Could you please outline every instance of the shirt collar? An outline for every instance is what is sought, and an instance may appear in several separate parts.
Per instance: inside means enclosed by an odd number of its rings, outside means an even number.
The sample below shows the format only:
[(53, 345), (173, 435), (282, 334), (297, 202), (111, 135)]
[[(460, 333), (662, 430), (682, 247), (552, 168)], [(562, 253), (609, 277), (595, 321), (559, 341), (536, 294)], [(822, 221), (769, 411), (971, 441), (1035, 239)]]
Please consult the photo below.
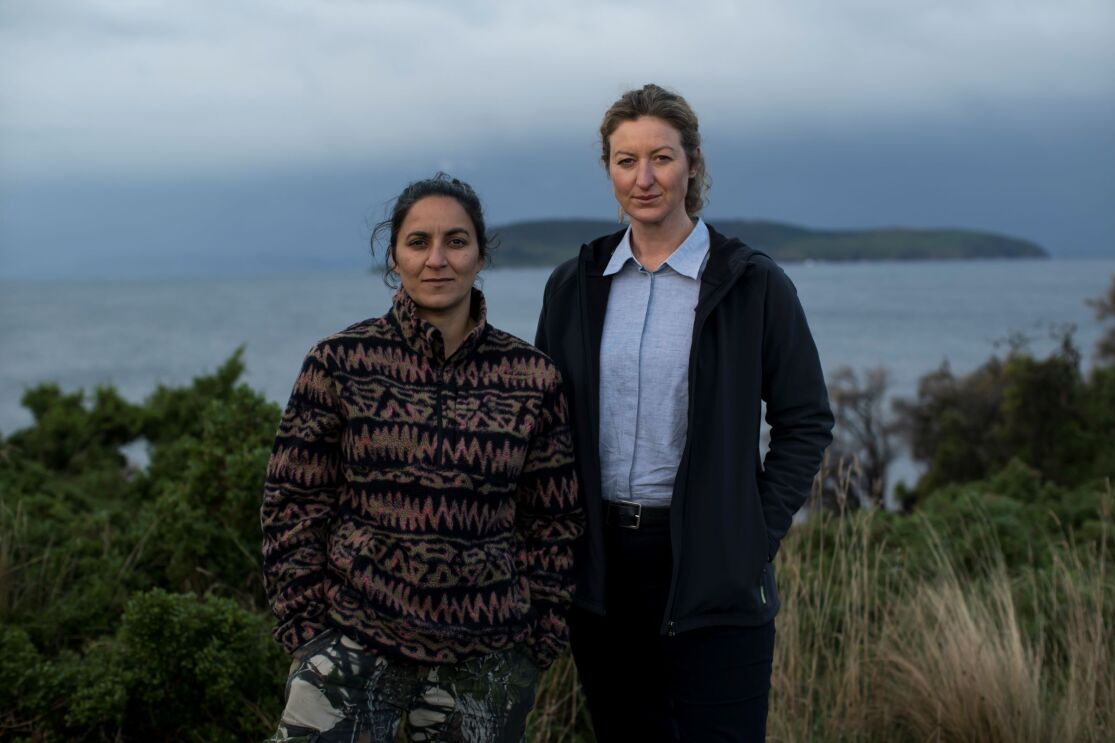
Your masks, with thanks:
[[(704, 266), (710, 243), (709, 229), (699, 217), (693, 229), (687, 237), (663, 263), (678, 273), (695, 280), (699, 279)], [(629, 260), (638, 263), (632, 252), (630, 239), (631, 231), (630, 226), (613, 253), (603, 273), (606, 276), (618, 273)]]

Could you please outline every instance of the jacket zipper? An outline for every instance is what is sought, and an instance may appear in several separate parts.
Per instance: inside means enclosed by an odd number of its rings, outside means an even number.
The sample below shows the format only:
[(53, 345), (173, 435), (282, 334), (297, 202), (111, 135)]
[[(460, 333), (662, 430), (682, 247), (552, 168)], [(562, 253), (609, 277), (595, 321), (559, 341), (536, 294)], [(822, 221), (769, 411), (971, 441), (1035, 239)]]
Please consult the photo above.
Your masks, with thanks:
[[(691, 438), (690, 433), (693, 429), (693, 402), (695, 391), (696, 365), (698, 340), (704, 324), (712, 310), (726, 293), (746, 272), (751, 264), (748, 260), (737, 275), (728, 277), (714, 294), (710, 296), (703, 310), (698, 302), (698, 309), (702, 313), (695, 318), (694, 331), (690, 349), (688, 390), (689, 398), (687, 420), (687, 431), (682, 460), (677, 473), (687, 479), (688, 465), (690, 454)], [(675, 582), (672, 578), (664, 620), (667, 636), (673, 637), (676, 632), (676, 622), (673, 617), (676, 588)], [(685, 550), (678, 550), (677, 575), (681, 575), (682, 558)], [(675, 496), (684, 492), (684, 487), (679, 491), (675, 480)], [(671, 506), (680, 499), (671, 500)], [(671, 523), (674, 518), (671, 512)]]
[[(581, 258), (578, 265), (577, 276), (580, 324), (583, 356), (586, 362), (586, 373), (589, 383), (588, 388), (593, 391), (587, 397), (591, 427), (591, 445), (585, 454), (585, 458), (591, 458), (592, 465), (600, 480), (601, 467), (599, 453), (599, 428), (600, 424), (599, 407), (599, 348), (594, 348), (590, 327), (590, 310), (588, 268), (591, 252), (586, 244), (581, 245)], [(602, 562), (601, 570), (606, 572), (606, 559), (601, 555)], [(596, 611), (606, 613), (602, 602)]]
[[(593, 358), (593, 345), (588, 326), (588, 286), (586, 261), (582, 260), (578, 267), (578, 293), (581, 304), (580, 318), (581, 322), (581, 333), (588, 370), (589, 382), (589, 389), (597, 391), (588, 396), (593, 446), (592, 455), (597, 471), (600, 471), (599, 452), (599, 375), (597, 371), (599, 362), (597, 350), (597, 358)], [(587, 245), (582, 245), (582, 252), (587, 249)]]
[(437, 373), (438, 377), (436, 391), (437, 427), (435, 440), (437, 448), (437, 455), (436, 460), (439, 467), (444, 467), (444, 434), (442, 404), (442, 398), (444, 373), (444, 369), (439, 369)]

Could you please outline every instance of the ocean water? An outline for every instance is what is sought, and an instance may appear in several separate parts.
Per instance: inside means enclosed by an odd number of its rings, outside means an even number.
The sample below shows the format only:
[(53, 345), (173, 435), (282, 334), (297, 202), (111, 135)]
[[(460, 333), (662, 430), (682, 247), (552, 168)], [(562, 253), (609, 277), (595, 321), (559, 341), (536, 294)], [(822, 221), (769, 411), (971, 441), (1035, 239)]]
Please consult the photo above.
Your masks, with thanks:
[[(112, 383), (129, 399), (142, 400), (158, 383), (179, 384), (215, 368), (240, 345), (245, 345), (246, 381), (274, 400), (284, 403), (306, 351), (316, 340), (362, 319), (385, 313), (392, 295), (376, 273), (351, 273), (224, 279), (69, 282), (0, 282), (0, 432), (7, 433), (31, 423), (31, 415), (18, 403), (25, 388), (50, 380), (68, 390)], [(1085, 300), (1102, 295), (1115, 274), (1115, 259), (934, 262), (819, 263), (786, 265), (804, 306), (826, 371), (845, 366), (858, 370), (887, 367), (892, 396), (913, 396), (919, 377), (947, 362), (955, 372), (972, 370), (1016, 335), (1029, 336), (1034, 352), (1045, 353), (1054, 346), (1057, 329), (1073, 325), (1087, 364), (1102, 329)], [(548, 269), (497, 269), (481, 274), (492, 324), (527, 340), (532, 339)], [(895, 474), (907, 475), (913, 470), (904, 462)]]

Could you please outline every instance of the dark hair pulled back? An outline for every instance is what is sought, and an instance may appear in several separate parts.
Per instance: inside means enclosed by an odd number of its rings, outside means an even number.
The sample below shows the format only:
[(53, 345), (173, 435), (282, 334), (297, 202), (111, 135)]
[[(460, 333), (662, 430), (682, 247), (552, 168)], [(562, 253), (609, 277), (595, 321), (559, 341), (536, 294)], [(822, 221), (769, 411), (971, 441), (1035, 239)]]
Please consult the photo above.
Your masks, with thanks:
[(490, 263), (490, 250), (495, 247), (487, 232), (481, 202), (473, 188), (465, 182), (440, 171), (432, 177), (412, 182), (390, 203), (390, 216), (377, 224), (373, 229), (370, 240), (371, 252), (375, 256), (377, 243), (382, 243), (384, 236), (387, 236), (384, 281), (389, 287), (396, 288), (398, 284), (395, 268), (395, 251), (399, 232), (411, 209), (420, 200), (432, 196), (452, 197), (464, 210), (474, 225), (480, 258), (485, 266)]

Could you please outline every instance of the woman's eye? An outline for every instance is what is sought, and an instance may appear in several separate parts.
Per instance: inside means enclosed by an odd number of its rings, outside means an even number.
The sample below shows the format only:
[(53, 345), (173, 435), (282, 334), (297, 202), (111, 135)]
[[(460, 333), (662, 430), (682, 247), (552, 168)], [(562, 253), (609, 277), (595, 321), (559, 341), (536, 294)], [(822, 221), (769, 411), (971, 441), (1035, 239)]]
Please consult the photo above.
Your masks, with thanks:
[(616, 163), (622, 167), (630, 167), (634, 162), (634, 158), (624, 158), (620, 160)]

